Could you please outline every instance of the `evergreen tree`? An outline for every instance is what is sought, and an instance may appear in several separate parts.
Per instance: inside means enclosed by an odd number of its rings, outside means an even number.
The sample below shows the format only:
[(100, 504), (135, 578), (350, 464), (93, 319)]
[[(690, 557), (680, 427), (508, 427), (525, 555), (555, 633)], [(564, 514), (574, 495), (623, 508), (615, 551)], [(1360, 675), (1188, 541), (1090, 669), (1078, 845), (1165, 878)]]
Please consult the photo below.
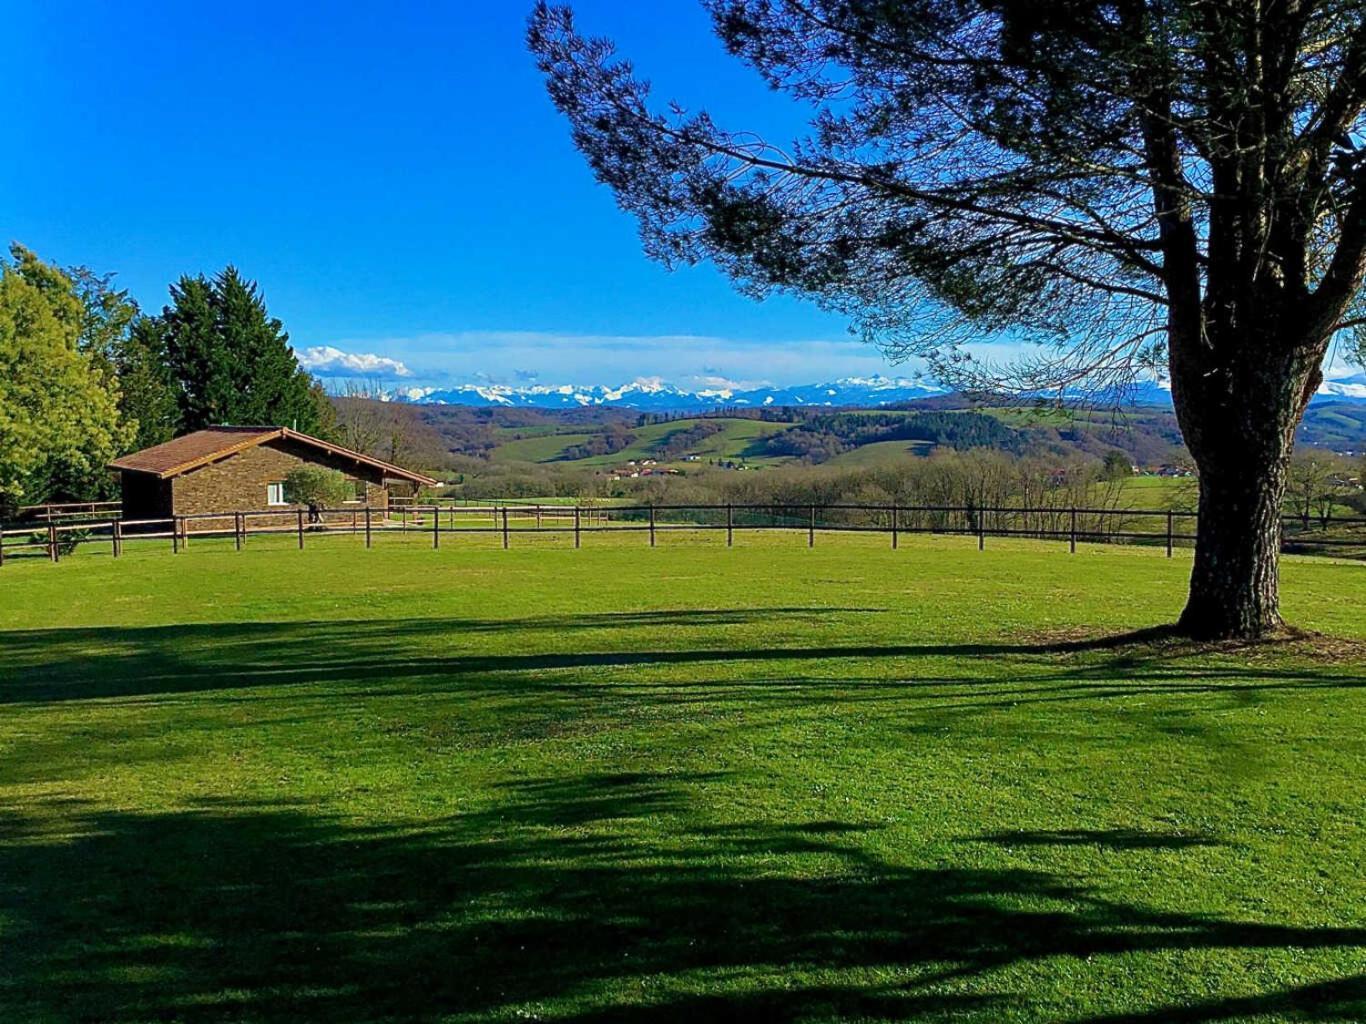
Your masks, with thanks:
[[(1199, 638), (1258, 638), (1279, 628), (1280, 514), (1294, 437), (1335, 338), (1366, 343), (1366, 9), (1361, 0), (1124, 0), (705, 0), (722, 45), (808, 113), (807, 138), (772, 142), (751, 128), (729, 129), (704, 111), (654, 103), (647, 81), (603, 39), (581, 35), (569, 10), (542, 1), (532, 15), (528, 38), (550, 91), (594, 173), (638, 221), (647, 254), (671, 266), (711, 259), (748, 294), (799, 293), (850, 316), (859, 331), (894, 354), (927, 356), (941, 379), (968, 389), (1072, 393), (1088, 385), (1102, 395), (1150, 368), (1165, 368), (1184, 439), (1200, 471), (1200, 511), (1190, 591), (1178, 628)], [(1050, 347), (1010, 368), (971, 358), (966, 347), (997, 330)]]
[(125, 420), (133, 431), (130, 447), (135, 450), (162, 443), (174, 437), (179, 431), (181, 413), (178, 390), (169, 368), (165, 324), (161, 318), (143, 317), (135, 321), (127, 336), (120, 340), (113, 356), (120, 390), (120, 406)]
[(178, 393), (181, 427), (188, 431), (219, 424), (287, 426), (311, 434), (325, 428), (329, 404), (316, 388), (312, 377), (298, 365), (281, 320), (270, 316), (257, 286), (230, 265), (211, 280), (202, 275), (182, 277), (171, 289), (172, 305), (164, 309), (158, 328), (164, 338), (167, 361)]

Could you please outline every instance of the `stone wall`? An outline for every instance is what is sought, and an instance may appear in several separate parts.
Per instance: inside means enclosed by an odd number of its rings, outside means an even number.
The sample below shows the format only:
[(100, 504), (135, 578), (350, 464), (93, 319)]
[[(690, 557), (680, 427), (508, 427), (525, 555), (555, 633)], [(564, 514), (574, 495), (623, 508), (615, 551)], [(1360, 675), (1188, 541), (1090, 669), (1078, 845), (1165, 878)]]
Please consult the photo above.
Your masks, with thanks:
[[(366, 482), (366, 498), (341, 506), (339, 513), (366, 509), (386, 510), (388, 506), (388, 493), (381, 470), (343, 457), (330, 455), (311, 447), (282, 440), (252, 447), (173, 479), (173, 511), (176, 516), (245, 511), (294, 511), (307, 507), (294, 504), (268, 505), (268, 484), (282, 482), (291, 471), (303, 465), (317, 465), (341, 471), (350, 478)], [(189, 522), (187, 529), (231, 529), (231, 518), (225, 522), (215, 519)], [(281, 515), (279, 522), (282, 527), (291, 520)], [(253, 519), (253, 528), (271, 521), (268, 517), (262, 524)]]

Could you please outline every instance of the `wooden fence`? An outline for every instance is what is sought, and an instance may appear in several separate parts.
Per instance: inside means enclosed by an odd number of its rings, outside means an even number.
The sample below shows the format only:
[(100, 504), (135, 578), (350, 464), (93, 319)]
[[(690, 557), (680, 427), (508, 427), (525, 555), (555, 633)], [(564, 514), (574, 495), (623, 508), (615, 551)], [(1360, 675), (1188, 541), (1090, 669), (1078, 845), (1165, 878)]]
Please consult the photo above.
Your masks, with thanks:
[[(285, 534), (296, 538), (299, 549), (315, 537), (350, 535), (370, 548), (383, 533), (422, 533), (439, 549), (443, 539), (468, 534), (494, 534), (509, 549), (518, 536), (534, 533), (572, 534), (574, 547), (582, 546), (586, 534), (636, 532), (647, 534), (650, 547), (672, 532), (724, 531), (727, 546), (733, 545), (737, 532), (778, 530), (805, 534), (806, 544), (814, 547), (818, 533), (869, 532), (886, 534), (893, 549), (907, 533), (975, 536), (979, 549), (993, 536), (1063, 541), (1073, 553), (1081, 543), (1141, 544), (1164, 548), (1167, 556), (1195, 540), (1196, 513), (1173, 510), (843, 504), (781, 505), (772, 504), (587, 506), (434, 504), (393, 509), (328, 510), (315, 515), (303, 510), (259, 510), (176, 516), (164, 519), (125, 520), (116, 516), (92, 521), (90, 513), (50, 514), (40, 521), (0, 525), (0, 567), (10, 558), (36, 555), (56, 561), (79, 545), (106, 545), (117, 558), (128, 544), (163, 543), (179, 554), (196, 538), (230, 538), (239, 551), (254, 536)], [(1282, 522), (1284, 550), (1366, 557), (1366, 518), (1320, 520), (1287, 515)]]

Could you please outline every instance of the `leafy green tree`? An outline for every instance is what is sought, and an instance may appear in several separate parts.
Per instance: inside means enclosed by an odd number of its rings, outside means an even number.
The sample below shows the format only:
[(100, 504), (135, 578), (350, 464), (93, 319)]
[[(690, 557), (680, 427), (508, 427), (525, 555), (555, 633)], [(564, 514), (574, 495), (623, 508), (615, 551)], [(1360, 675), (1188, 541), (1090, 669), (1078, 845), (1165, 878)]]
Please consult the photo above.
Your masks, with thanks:
[(339, 471), (319, 466), (301, 466), (288, 473), (284, 481), (285, 496), (287, 501), (308, 506), (311, 521), (317, 522), (322, 510), (339, 506), (355, 497), (354, 483)]
[(112, 274), (99, 274), (83, 266), (67, 269), (83, 309), (79, 349), (88, 355), (95, 366), (118, 381), (121, 414), (130, 431), (129, 447), (136, 449), (164, 442), (175, 436), (180, 416), (175, 387), (168, 368), (163, 325), (157, 319), (144, 317), (126, 290), (115, 288)]
[[(866, 337), (899, 354), (927, 356), (941, 377), (962, 387), (1116, 391), (1143, 368), (1165, 367), (1185, 441), (1200, 470), (1200, 520), (1189, 596), (1179, 627), (1190, 636), (1256, 638), (1280, 626), (1278, 575), (1281, 508), (1293, 439), (1333, 338), (1366, 325), (1366, 4), (1341, 0), (1114, 0), (705, 0), (723, 46), (811, 113), (809, 138), (771, 143), (760, 131), (728, 129), (704, 111), (652, 105), (648, 84), (607, 40), (581, 35), (568, 8), (537, 4), (528, 43), (591, 168), (639, 223), (647, 254), (671, 266), (711, 259), (748, 293), (796, 292), (850, 316)], [(961, 348), (989, 332), (1007, 330), (1048, 347), (1012, 370), (980, 363)]]
[(79, 349), (84, 316), (81, 298), (69, 276), (16, 243), (9, 261), (0, 261), (0, 507), (54, 500), (95, 498), (107, 492), (111, 481), (105, 465), (125, 447), (128, 433), (119, 415), (117, 390), (109, 373), (96, 364), (94, 356)]
[(1134, 468), (1132, 462), (1126, 453), (1116, 448), (1106, 453), (1103, 460), (1103, 472), (1105, 479), (1114, 480), (1128, 479), (1132, 477)]
[(158, 319), (170, 372), (178, 394), (181, 427), (189, 431), (216, 424), (265, 424), (286, 426), (311, 434), (323, 427), (326, 411), (311, 376), (299, 366), (280, 319), (270, 316), (256, 284), (246, 279), (231, 265), (210, 280), (202, 275), (182, 277), (171, 289), (172, 302)]

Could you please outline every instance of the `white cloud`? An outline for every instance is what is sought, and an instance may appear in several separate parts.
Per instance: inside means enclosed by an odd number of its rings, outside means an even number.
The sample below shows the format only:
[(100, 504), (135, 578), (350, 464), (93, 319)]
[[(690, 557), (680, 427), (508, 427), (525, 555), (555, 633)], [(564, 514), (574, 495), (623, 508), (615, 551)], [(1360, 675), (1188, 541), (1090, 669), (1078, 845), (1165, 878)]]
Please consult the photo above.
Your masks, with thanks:
[(411, 370), (400, 360), (371, 353), (348, 352), (332, 346), (311, 346), (296, 354), (300, 365), (311, 372), (323, 376), (387, 376), (408, 377), (413, 375)]
[(411, 369), (414, 383), (450, 385), (460, 383), (511, 384), (532, 381), (616, 385), (639, 378), (657, 376), (671, 382), (722, 387), (754, 382), (804, 384), (847, 376), (893, 372), (893, 366), (873, 347), (853, 338), (762, 340), (690, 335), (592, 335), (528, 331), (466, 331), (336, 340), (340, 350), (376, 352)]

